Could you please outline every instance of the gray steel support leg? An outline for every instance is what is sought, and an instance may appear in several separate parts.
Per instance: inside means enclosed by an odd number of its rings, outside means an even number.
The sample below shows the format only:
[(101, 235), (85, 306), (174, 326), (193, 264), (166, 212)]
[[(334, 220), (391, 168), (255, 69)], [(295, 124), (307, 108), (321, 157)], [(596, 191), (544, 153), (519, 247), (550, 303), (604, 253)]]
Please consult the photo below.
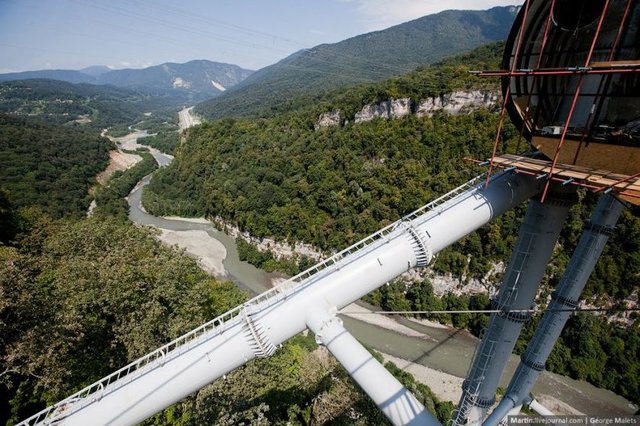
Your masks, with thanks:
[(505, 397), (483, 425), (496, 425), (504, 418), (511, 408), (520, 404), (527, 398), (538, 377), (544, 369), (546, 361), (572, 312), (557, 310), (575, 309), (578, 305), (580, 295), (600, 256), (609, 237), (612, 233), (623, 208), (622, 204), (612, 196), (604, 194), (599, 201), (589, 221), (586, 225), (577, 247), (544, 315), (533, 337), (526, 350), (521, 357), (521, 361), (510, 383)]
[(393, 425), (440, 425), (437, 419), (431, 415), (419, 401), (390, 373), (344, 328), (340, 319), (323, 309), (314, 309), (307, 314), (307, 324), (310, 330), (314, 332), (319, 343), (323, 344), (343, 366), (351, 376), (372, 399)]
[[(520, 229), (517, 242), (493, 308), (506, 311), (528, 309), (533, 307), (537, 290), (558, 239), (569, 209), (575, 200), (575, 191), (570, 187), (563, 192), (556, 192), (543, 204), (536, 199), (531, 200), (523, 223)], [(463, 384), (463, 393), (453, 420), (453, 425), (468, 424), (478, 424), (482, 421), (487, 410), (495, 401), (495, 394), (505, 367), (513, 350), (524, 323), (530, 319), (530, 314), (516, 313), (500, 313), (491, 315), (488, 327), (477, 350), (466, 380)]]

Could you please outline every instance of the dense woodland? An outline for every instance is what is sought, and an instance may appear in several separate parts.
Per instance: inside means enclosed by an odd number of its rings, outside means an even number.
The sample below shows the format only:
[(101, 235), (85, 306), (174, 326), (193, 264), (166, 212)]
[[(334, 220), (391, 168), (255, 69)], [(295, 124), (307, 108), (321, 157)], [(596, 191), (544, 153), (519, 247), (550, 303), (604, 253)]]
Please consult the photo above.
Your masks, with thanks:
[(123, 222), (128, 222), (128, 216), (129, 206), (125, 199), (141, 179), (154, 171), (158, 166), (156, 161), (150, 153), (141, 151), (136, 151), (137, 155), (142, 155), (142, 160), (136, 166), (124, 172), (116, 171), (106, 184), (96, 187), (94, 191), (94, 197), (97, 206), (92, 213), (98, 216), (103, 216), (118, 219)]
[(94, 132), (84, 131), (48, 124), (38, 119), (0, 115), (0, 187), (9, 192), (9, 197), (14, 205), (19, 207), (38, 205), (52, 217), (57, 218), (70, 215), (77, 217), (83, 215), (90, 202), (88, 190), (97, 174), (106, 167), (109, 157), (108, 151), (114, 148), (110, 141), (99, 136)]
[(54, 221), (38, 208), (20, 211), (22, 230), (9, 246), (0, 246), (0, 359), (2, 412), (11, 415), (11, 424), (62, 398), (239, 303), (246, 297), (232, 284), (214, 281), (200, 269), (194, 260), (161, 245), (154, 239), (152, 231), (136, 227), (105, 215), (78, 221)]
[[(470, 115), (452, 116), (440, 114), (431, 118), (408, 117), (389, 121), (378, 119), (368, 123), (350, 124), (314, 131), (314, 125), (320, 113), (339, 108), (347, 121), (366, 104), (400, 96), (421, 99), (436, 96), (455, 89), (497, 89), (496, 83), (475, 79), (467, 74), (468, 69), (496, 67), (503, 45), (495, 44), (432, 67), (420, 69), (405, 76), (361, 86), (339, 93), (326, 94), (316, 103), (305, 97), (291, 102), (292, 111), (282, 113), (272, 112), (268, 118), (246, 119), (227, 119), (208, 123), (190, 130), (189, 141), (177, 150), (178, 157), (173, 165), (157, 175), (144, 196), (144, 204), (156, 214), (177, 213), (185, 215), (207, 214), (218, 215), (235, 222), (255, 236), (272, 236), (304, 241), (325, 249), (339, 248), (422, 205), (424, 201), (459, 184), (475, 173), (470, 168), (460, 167), (464, 156), (484, 158), (489, 152), (497, 122), (495, 114), (485, 110)], [(515, 128), (505, 132), (502, 147), (515, 136)]]
[[(370, 122), (332, 127), (315, 131), (312, 126), (321, 112), (339, 108), (348, 121), (365, 104), (395, 97), (410, 97), (417, 100), (459, 89), (496, 89), (495, 84), (469, 75), (467, 70), (497, 67), (502, 46), (498, 43), (397, 78), (344, 91), (333, 100), (266, 118), (250, 119), (227, 119), (208, 123), (191, 130), (188, 143), (178, 148), (175, 163), (158, 173), (143, 195), (144, 205), (155, 214), (202, 215), (219, 216), (255, 236), (310, 243), (328, 252), (342, 248), (375, 231), (476, 175), (480, 170), (463, 161), (467, 157), (485, 159), (490, 155), (498, 119), (494, 111), (484, 110), (457, 116), (442, 114), (420, 118), (413, 115), (395, 120), (376, 119)], [(483, 278), (495, 261), (507, 261), (524, 211), (523, 207), (507, 214), (440, 254), (434, 266), (436, 271), (466, 278)], [(640, 287), (640, 225), (637, 208), (625, 211), (620, 224), (621, 229), (607, 249), (587, 289), (587, 296), (624, 298)], [(552, 285), (558, 278), (555, 273), (565, 266), (595, 199), (589, 196), (572, 210), (550, 269), (549, 279)], [(503, 133), (499, 146), (500, 152), (521, 152), (527, 147), (510, 124)]]
[[(192, 259), (157, 242), (151, 229), (135, 227), (128, 220), (124, 197), (141, 177), (156, 167), (150, 155), (142, 153), (144, 160), (93, 191), (98, 205), (92, 217), (86, 219), (87, 189), (95, 184), (93, 176), (106, 165), (109, 142), (90, 133), (22, 118), (0, 115), (0, 420), (11, 424), (68, 395), (186, 331), (244, 301), (247, 296), (229, 282), (221, 282), (206, 275)], [(337, 126), (315, 132), (313, 125), (320, 113), (339, 108), (348, 121), (365, 104), (395, 97), (411, 97), (414, 101), (458, 89), (496, 89), (495, 83), (473, 80), (467, 70), (495, 66), (500, 46), (494, 46), (403, 76), (334, 94), (306, 95), (253, 119), (224, 119), (190, 129), (187, 142), (179, 146), (171, 133), (160, 134), (153, 142), (156, 147), (175, 145), (176, 161), (169, 167), (158, 172), (142, 199), (151, 213), (219, 216), (253, 235), (311, 243), (329, 252), (345, 247), (476, 175), (480, 171), (463, 161), (463, 157), (487, 158), (494, 140), (497, 117), (491, 109), (458, 116), (442, 114)], [(271, 358), (254, 361), (146, 421), (148, 425), (253, 424), (385, 424), (380, 412), (327, 353), (317, 348), (311, 336), (297, 336)], [(640, 332), (637, 324), (628, 328), (616, 327), (591, 314), (574, 316), (548, 362), (549, 369), (606, 387), (640, 403)], [(587, 287), (587, 295), (603, 300), (625, 298), (640, 287), (640, 216), (638, 210), (627, 210)], [(525, 208), (521, 207), (439, 254), (433, 270), (468, 278), (484, 276), (494, 261), (507, 261)], [(367, 296), (369, 301), (388, 310), (485, 309), (490, 303), (488, 296), (435, 296), (427, 280), (409, 285), (399, 281)], [(581, 193), (581, 203), (573, 207), (548, 271), (546, 284), (557, 283), (595, 198)], [(448, 419), (453, 405), (436, 401), (429, 389), (392, 365), (386, 366), (443, 421)], [(267, 269), (283, 269), (292, 274), (311, 263), (305, 258), (295, 264), (279, 261), (239, 241), (240, 256)], [(463, 314), (433, 318), (480, 334), (487, 317)], [(499, 146), (501, 152), (524, 150), (513, 127), (508, 125)], [(156, 113), (138, 118), (161, 131), (167, 123)], [(527, 325), (523, 337), (530, 337), (537, 319)], [(524, 350), (524, 339), (516, 349)]]
[(173, 155), (180, 142), (180, 134), (176, 131), (172, 131), (160, 130), (159, 133), (152, 136), (149, 136), (144, 139), (144, 144), (155, 148), (167, 154)]
[(141, 129), (148, 129), (153, 131), (177, 128), (175, 115), (181, 103), (181, 99), (167, 95), (152, 96), (145, 92), (108, 86), (101, 86), (83, 83), (74, 84), (56, 80), (39, 79), (0, 82), (0, 114), (9, 114), (21, 116), (35, 116), (49, 123), (90, 130), (95, 133), (109, 127), (112, 134), (118, 136), (129, 132), (128, 126), (134, 125)]

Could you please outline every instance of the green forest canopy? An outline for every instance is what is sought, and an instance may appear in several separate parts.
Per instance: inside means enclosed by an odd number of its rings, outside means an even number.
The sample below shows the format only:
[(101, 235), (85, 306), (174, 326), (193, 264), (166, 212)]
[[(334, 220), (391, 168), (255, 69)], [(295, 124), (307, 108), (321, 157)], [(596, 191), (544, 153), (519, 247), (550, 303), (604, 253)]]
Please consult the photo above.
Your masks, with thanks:
[(95, 176), (106, 167), (109, 157), (108, 151), (114, 148), (112, 143), (92, 132), (48, 124), (37, 119), (0, 115), (0, 187), (9, 192), (10, 201), (17, 207), (36, 205), (40, 206), (50, 215), (57, 218), (69, 215), (78, 217), (84, 214), (89, 204), (88, 188), (95, 182)]
[[(413, 96), (437, 74), (445, 85), (448, 71), (435, 67), (398, 79), (346, 92), (340, 102), (324, 99), (326, 103), (259, 120), (223, 120), (191, 130), (189, 142), (177, 149), (177, 163), (159, 175), (153, 191), (144, 195), (155, 212), (220, 215), (254, 234), (310, 242), (327, 249), (342, 247), (466, 180), (475, 170), (461, 167), (463, 156), (486, 157), (491, 146), (497, 117), (486, 109), (467, 116), (408, 117), (313, 131), (313, 123), (326, 108), (340, 108), (349, 115), (368, 102), (391, 96)], [(200, 323), (240, 303), (245, 296), (232, 285), (208, 278), (192, 260), (157, 243), (151, 232), (125, 222), (121, 197), (150, 165), (145, 161), (114, 179), (98, 198), (102, 200), (95, 218), (55, 220), (46, 212), (57, 192), (49, 191), (23, 204), (41, 207), (17, 209), (0, 190), (0, 220), (20, 223), (20, 234), (0, 237), (12, 246), (0, 246), (0, 370), (10, 372), (2, 376), (2, 405), (10, 403), (12, 419), (23, 418)], [(285, 419), (304, 424), (312, 418), (350, 422), (349, 412), (361, 413), (360, 424), (381, 423), (380, 414), (336, 365), (326, 365), (314, 355), (314, 341), (301, 337), (286, 345), (275, 358), (258, 361), (228, 376), (229, 382), (213, 384), (150, 420), (148, 424), (202, 424), (215, 420), (228, 424), (261, 419), (277, 424)], [(571, 324), (549, 366), (636, 398), (639, 354), (637, 327), (626, 331), (590, 317)], [(638, 286), (640, 231), (637, 212), (626, 211), (619, 230), (589, 284), (588, 292), (623, 297)], [(482, 274), (489, 260), (506, 258), (522, 212), (512, 212), (443, 253), (434, 267), (442, 272)], [(589, 197), (573, 210), (554, 260), (561, 269), (593, 202)], [(423, 285), (409, 292), (400, 284), (379, 295), (381, 305), (423, 306), (432, 302)], [(434, 402), (429, 392), (389, 365), (444, 421), (451, 407)], [(77, 212), (84, 212), (86, 190), (74, 192), (75, 199), (66, 201)], [(454, 324), (475, 329), (483, 324), (470, 318), (455, 317)], [(509, 127), (500, 149), (514, 148), (516, 133)], [(32, 144), (47, 136), (43, 125), (35, 125)], [(469, 63), (452, 67), (466, 82)], [(450, 296), (439, 303), (464, 307), (464, 302)], [(483, 306), (488, 300), (472, 300), (467, 305)], [(49, 175), (34, 175), (36, 186)]]
[(175, 115), (182, 100), (167, 96), (154, 96), (140, 91), (106, 86), (87, 84), (74, 84), (56, 80), (42, 79), (32, 79), (4, 82), (0, 83), (0, 114), (10, 114), (20, 116), (35, 116), (49, 123), (88, 129), (98, 133), (106, 128), (115, 128), (126, 129), (130, 124), (144, 129), (171, 128), (176, 121)]

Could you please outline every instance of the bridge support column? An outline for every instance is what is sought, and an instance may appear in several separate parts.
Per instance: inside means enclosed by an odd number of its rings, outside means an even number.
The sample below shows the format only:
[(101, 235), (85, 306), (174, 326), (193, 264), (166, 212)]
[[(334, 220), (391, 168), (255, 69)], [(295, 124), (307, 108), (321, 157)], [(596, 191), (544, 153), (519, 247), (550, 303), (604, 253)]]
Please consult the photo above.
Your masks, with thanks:
[(343, 366), (351, 376), (372, 399), (393, 425), (440, 425), (437, 419), (431, 415), (419, 401), (343, 327), (342, 322), (339, 318), (323, 309), (312, 309), (307, 316), (307, 326), (315, 333), (317, 341), (325, 346)]
[(558, 238), (569, 209), (576, 199), (574, 189), (568, 188), (562, 192), (558, 192), (550, 196), (544, 204), (535, 198), (531, 200), (512, 255), (497, 297), (494, 303), (494, 309), (506, 311), (491, 315), (488, 327), (477, 350), (463, 387), (463, 393), (453, 420), (453, 425), (468, 424), (480, 424), (489, 408), (495, 401), (495, 394), (506, 365), (513, 350), (524, 323), (529, 320), (531, 314), (526, 314), (507, 311), (529, 309), (533, 307), (536, 293)]
[(505, 396), (499, 405), (487, 419), (484, 425), (497, 425), (513, 407), (523, 403), (528, 397), (530, 391), (545, 367), (546, 360), (573, 310), (578, 306), (580, 295), (600, 256), (609, 237), (612, 233), (622, 210), (622, 204), (612, 196), (604, 194), (599, 201), (589, 221), (586, 225), (577, 247), (556, 291), (552, 294), (552, 299), (526, 350), (521, 357), (521, 361), (510, 383)]

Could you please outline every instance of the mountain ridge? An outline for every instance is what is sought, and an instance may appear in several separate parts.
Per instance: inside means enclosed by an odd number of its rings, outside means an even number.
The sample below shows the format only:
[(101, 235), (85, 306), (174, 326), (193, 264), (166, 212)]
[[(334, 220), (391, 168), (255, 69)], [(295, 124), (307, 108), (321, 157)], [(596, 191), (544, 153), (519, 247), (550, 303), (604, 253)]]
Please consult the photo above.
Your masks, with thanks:
[(218, 95), (247, 78), (253, 71), (242, 68), (236, 65), (199, 59), (181, 63), (168, 62), (158, 65), (140, 69), (131, 69), (105, 70), (105, 66), (100, 65), (87, 67), (80, 70), (40, 70), (0, 74), (0, 82), (33, 79), (53, 79), (75, 84), (84, 83), (96, 85), (111, 85), (121, 88), (144, 90), (150, 93), (158, 95), (174, 94), (181, 93), (189, 101), (201, 101)]
[(504, 6), (481, 11), (461, 11), (451, 10), (429, 15), (382, 30), (359, 35), (334, 44), (323, 44), (307, 49), (300, 50), (274, 64), (258, 70), (241, 83), (217, 98), (203, 102), (196, 107), (196, 112), (210, 119), (217, 119), (232, 116), (266, 115), (286, 109), (288, 100), (302, 93), (352, 86), (356, 84), (383, 80), (394, 75), (400, 75), (421, 66), (432, 64), (449, 56), (464, 52), (491, 42), (506, 39), (517, 11), (517, 6)]

